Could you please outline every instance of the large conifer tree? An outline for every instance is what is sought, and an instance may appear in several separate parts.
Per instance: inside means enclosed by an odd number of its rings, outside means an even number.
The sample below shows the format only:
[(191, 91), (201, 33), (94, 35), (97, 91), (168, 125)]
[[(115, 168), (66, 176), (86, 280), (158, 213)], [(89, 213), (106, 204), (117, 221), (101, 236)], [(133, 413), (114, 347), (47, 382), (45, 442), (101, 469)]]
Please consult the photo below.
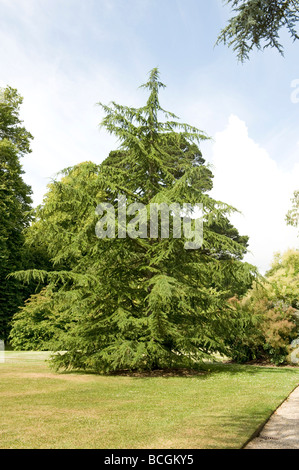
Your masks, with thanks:
[[(251, 283), (253, 274), (252, 267), (241, 261), (247, 246), (248, 237), (241, 237), (229, 221), (228, 217), (233, 208), (208, 196), (212, 186), (212, 173), (205, 163), (197, 143), (207, 138), (205, 134), (192, 126), (179, 123), (175, 115), (162, 109), (159, 102), (159, 90), (165, 86), (159, 80), (158, 69), (153, 69), (144, 88), (150, 93), (146, 105), (137, 109), (113, 103), (109, 106), (101, 105), (106, 114), (101, 125), (120, 139), (120, 148), (112, 152), (100, 166), (88, 162), (66, 170), (62, 179), (53, 183), (30, 231), (31, 240), (43, 238), (56, 269), (50, 273), (39, 270), (18, 274), (22, 277), (36, 276), (43, 281), (48, 279), (48, 288), (43, 293), (46, 307), (42, 316), (36, 313), (37, 298), (16, 316), (12, 337), (16, 344), (21, 345), (26, 311), (32, 328), (41, 321), (51, 334), (44, 346), (66, 351), (54, 355), (53, 361), (57, 366), (91, 368), (101, 371), (125, 369), (149, 369), (191, 364), (214, 351), (225, 352), (223, 332), (229, 325), (227, 298), (237, 293), (243, 293)], [(124, 238), (114, 238), (98, 239), (94, 233), (98, 217), (94, 211), (99, 203), (108, 201), (114, 208), (118, 219), (119, 194), (126, 196), (127, 204), (142, 203), (148, 210), (153, 203), (204, 204), (204, 227), (202, 248), (195, 250), (185, 250), (186, 239), (170, 237)]]

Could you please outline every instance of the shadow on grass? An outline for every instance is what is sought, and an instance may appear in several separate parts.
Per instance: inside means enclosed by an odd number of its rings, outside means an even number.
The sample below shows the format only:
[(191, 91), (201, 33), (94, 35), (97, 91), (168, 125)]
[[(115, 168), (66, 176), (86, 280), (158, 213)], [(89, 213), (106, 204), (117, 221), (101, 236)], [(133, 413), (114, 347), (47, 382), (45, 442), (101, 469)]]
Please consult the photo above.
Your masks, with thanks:
[(55, 372), (62, 374), (80, 374), (93, 375), (107, 377), (129, 377), (139, 379), (163, 378), (167, 379), (172, 378), (197, 378), (204, 379), (208, 377), (212, 374), (227, 374), (232, 375), (245, 374), (252, 375), (265, 374), (278, 375), (287, 374), (288, 376), (292, 373), (298, 376), (299, 367), (293, 366), (254, 365), (250, 364), (220, 363), (198, 364), (195, 368), (168, 368), (149, 371), (136, 371), (122, 370), (114, 372), (105, 373), (90, 369), (78, 369), (60, 370)]
[[(218, 416), (216, 422), (213, 416), (206, 415), (206, 417), (209, 421), (209, 425), (205, 426), (201, 426), (201, 432), (207, 435), (207, 439), (208, 443), (205, 444), (204, 449), (242, 449), (255, 437), (259, 434), (272, 415), (271, 411), (262, 411), (257, 411), (253, 414), (248, 413), (240, 414), (231, 414), (227, 416), (223, 415)], [(214, 420), (215, 424), (211, 424)]]

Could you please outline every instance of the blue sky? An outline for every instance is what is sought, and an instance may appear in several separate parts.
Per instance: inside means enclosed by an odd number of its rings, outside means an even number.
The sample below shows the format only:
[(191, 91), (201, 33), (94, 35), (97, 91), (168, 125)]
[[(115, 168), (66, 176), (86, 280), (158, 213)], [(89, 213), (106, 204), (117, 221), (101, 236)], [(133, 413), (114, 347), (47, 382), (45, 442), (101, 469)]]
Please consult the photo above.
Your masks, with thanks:
[(162, 106), (177, 114), (184, 121), (206, 131), (214, 139), (202, 146), (205, 158), (215, 173), (213, 195), (237, 207), (244, 215), (234, 216), (233, 221), (241, 232), (250, 236), (250, 253), (246, 259), (256, 264), (263, 273), (269, 266), (274, 252), (298, 246), (296, 230), (285, 225), (284, 216), (289, 207), (291, 194), (299, 185), (299, 103), (292, 102), (291, 93), (295, 91), (291, 86), (293, 80), (299, 79), (298, 51), (299, 43), (292, 43), (284, 31), (280, 37), (286, 49), (284, 58), (275, 50), (253, 53), (250, 61), (242, 65), (238, 63), (233, 51), (222, 46), (214, 47), (219, 32), (229, 18), (229, 8), (218, 0), (0, 0), (0, 86), (9, 85), (18, 89), (24, 98), (22, 114), (26, 127), (35, 137), (32, 147), (33, 152), (23, 160), (26, 181), (33, 187), (34, 204), (41, 203), (48, 182), (60, 169), (87, 160), (101, 162), (116, 145), (115, 139), (97, 128), (103, 115), (96, 103), (113, 101), (134, 106), (142, 105), (147, 96), (138, 87), (147, 80), (147, 74), (154, 67), (159, 66), (161, 80), (168, 86), (161, 96)]

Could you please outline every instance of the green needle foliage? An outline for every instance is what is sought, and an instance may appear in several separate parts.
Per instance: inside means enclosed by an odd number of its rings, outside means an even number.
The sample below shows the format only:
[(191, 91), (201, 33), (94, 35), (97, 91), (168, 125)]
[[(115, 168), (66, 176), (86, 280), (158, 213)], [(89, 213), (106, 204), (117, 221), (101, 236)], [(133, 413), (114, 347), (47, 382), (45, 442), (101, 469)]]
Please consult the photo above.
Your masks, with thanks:
[[(241, 261), (246, 252), (248, 238), (240, 236), (228, 220), (233, 208), (210, 197), (208, 193), (212, 188), (212, 172), (204, 162), (198, 143), (208, 138), (204, 132), (186, 124), (180, 123), (175, 115), (162, 109), (159, 100), (159, 90), (165, 86), (159, 80), (158, 70), (153, 68), (143, 88), (150, 94), (145, 106), (137, 109), (116, 104), (100, 105), (106, 114), (101, 124), (108, 132), (118, 137), (120, 148), (112, 152), (101, 165), (86, 162), (64, 171), (62, 179), (53, 182), (28, 234), (28, 242), (43, 240), (55, 268), (52, 272), (40, 271), (19, 272), (16, 276), (23, 279), (37, 278), (42, 282), (47, 281), (47, 287), (38, 300), (35, 296), (15, 318), (12, 334), (12, 343), (21, 348), (24, 343), (28, 346), (28, 323), (32, 331), (40, 329), (40, 321), (49, 333), (43, 347), (57, 351), (52, 360), (56, 367), (89, 368), (103, 372), (122, 369), (141, 370), (190, 365), (215, 351), (225, 353), (224, 333), (232, 320), (227, 300), (230, 296), (245, 294), (255, 275), (253, 267)], [(96, 238), (95, 227), (99, 217), (94, 210), (100, 202), (107, 202), (114, 206), (117, 220), (119, 193), (126, 196), (127, 204), (142, 203), (148, 211), (151, 203), (204, 204), (204, 238), (202, 248), (195, 250), (185, 250), (186, 238), (173, 238), (171, 228), (169, 238), (162, 238), (160, 233), (156, 238), (118, 238)], [(36, 308), (42, 301), (42, 296), (45, 300), (44, 308)], [(32, 341), (32, 345), (41, 348), (41, 343)], [(172, 228), (173, 215), (169, 221)]]
[(235, 14), (229, 21), (227, 26), (221, 31), (216, 44), (224, 43), (233, 48), (237, 55), (238, 59), (242, 62), (249, 58), (250, 52), (255, 48), (259, 50), (263, 48), (271, 47), (276, 48), (283, 56), (283, 48), (279, 41), (279, 35), (282, 28), (286, 28), (289, 33), (291, 38), (295, 41), (299, 38), (296, 28), (296, 24), (299, 19), (299, 0), (227, 0), (226, 3), (230, 5)]

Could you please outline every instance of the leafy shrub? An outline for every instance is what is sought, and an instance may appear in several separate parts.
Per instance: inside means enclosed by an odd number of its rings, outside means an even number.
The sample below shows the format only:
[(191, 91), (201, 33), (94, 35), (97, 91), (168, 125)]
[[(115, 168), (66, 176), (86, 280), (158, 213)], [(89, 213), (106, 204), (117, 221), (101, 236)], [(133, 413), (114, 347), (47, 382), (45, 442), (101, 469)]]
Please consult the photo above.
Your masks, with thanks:
[(16, 350), (50, 350), (50, 342), (55, 334), (57, 327), (55, 320), (52, 297), (46, 287), (37, 294), (31, 295), (29, 299), (25, 302), (25, 306), (19, 309), (13, 318), (12, 327), (10, 334), (10, 345)]
[(274, 305), (265, 299), (258, 301), (252, 301), (251, 305), (247, 301), (240, 301), (234, 299), (231, 306), (239, 316), (238, 324), (236, 324), (229, 341), (230, 354), (233, 360), (240, 363), (255, 360), (269, 360), (277, 365), (285, 363), (290, 352), (290, 344), (294, 338), (298, 337), (298, 326), (294, 308), (282, 304)]

